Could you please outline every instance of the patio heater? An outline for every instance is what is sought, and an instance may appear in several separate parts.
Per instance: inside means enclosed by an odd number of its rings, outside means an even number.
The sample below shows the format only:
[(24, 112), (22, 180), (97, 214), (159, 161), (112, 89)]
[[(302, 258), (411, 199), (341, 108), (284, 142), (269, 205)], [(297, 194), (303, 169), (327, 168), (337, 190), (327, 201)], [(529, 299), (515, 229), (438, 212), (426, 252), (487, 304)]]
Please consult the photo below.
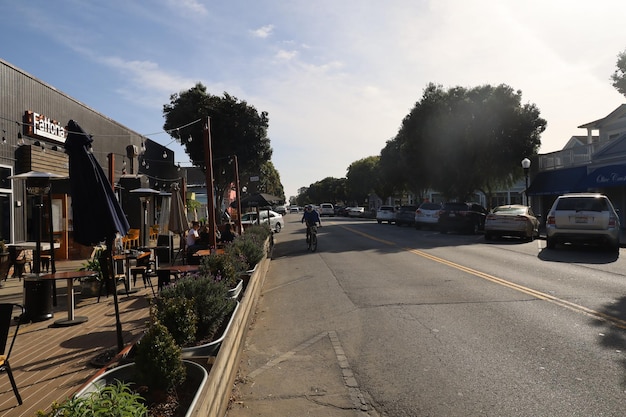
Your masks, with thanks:
[(143, 216), (142, 220), (143, 226), (142, 235), (143, 233), (142, 242), (143, 247), (149, 247), (148, 233), (147, 230), (148, 210), (147, 210), (150, 198), (155, 195), (159, 195), (159, 191), (149, 188), (137, 188), (139, 189), (130, 190), (130, 194), (131, 193), (138, 196), (142, 204), (143, 212)]
[[(30, 171), (28, 172), (8, 177), (9, 179), (24, 180), (26, 184), (26, 189), (29, 194), (37, 197), (37, 201), (35, 205), (36, 211), (35, 216), (37, 220), (36, 235), (36, 245), (33, 257), (33, 273), (38, 274), (41, 272), (41, 250), (42, 236), (43, 214), (43, 196), (50, 192), (51, 184), (51, 180), (66, 178), (67, 177), (47, 172)], [(51, 246), (50, 250), (53, 251), (55, 249)]]

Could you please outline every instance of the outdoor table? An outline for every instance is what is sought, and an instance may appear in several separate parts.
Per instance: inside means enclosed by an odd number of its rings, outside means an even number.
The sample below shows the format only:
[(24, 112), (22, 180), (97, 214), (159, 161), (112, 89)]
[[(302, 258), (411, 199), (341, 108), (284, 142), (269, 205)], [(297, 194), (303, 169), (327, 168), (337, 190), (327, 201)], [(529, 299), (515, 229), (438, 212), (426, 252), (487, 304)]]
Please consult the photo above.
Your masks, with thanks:
[(133, 285), (130, 272), (130, 264), (131, 260), (135, 260), (140, 259), (146, 256), (150, 256), (150, 252), (129, 251), (121, 255), (114, 255), (113, 258), (115, 260), (124, 260), (125, 264), (124, 278), (125, 282), (125, 286), (126, 294), (134, 293), (139, 290), (133, 288)]
[(97, 276), (97, 272), (85, 270), (86, 271), (66, 271), (40, 275), (39, 278), (43, 280), (59, 280), (63, 279), (67, 280), (67, 305), (68, 315), (67, 319), (60, 319), (55, 321), (55, 325), (65, 327), (79, 324), (87, 321), (89, 318), (82, 316), (75, 316), (75, 307), (73, 281), (76, 279)]
[(199, 271), (199, 265), (179, 265), (175, 266), (172, 266), (160, 267), (159, 270), (166, 270), (172, 272), (177, 272), (181, 274), (184, 274), (195, 273)]

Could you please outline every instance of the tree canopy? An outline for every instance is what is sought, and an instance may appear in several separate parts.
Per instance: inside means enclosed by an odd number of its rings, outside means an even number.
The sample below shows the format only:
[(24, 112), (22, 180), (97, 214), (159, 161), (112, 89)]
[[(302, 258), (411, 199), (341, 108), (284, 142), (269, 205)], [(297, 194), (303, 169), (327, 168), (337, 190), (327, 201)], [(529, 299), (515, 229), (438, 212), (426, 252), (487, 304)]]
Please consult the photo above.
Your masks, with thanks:
[(407, 184), (416, 191), (432, 188), (442, 193), (446, 199), (464, 200), (477, 190), (482, 190), (487, 194), (499, 187), (510, 185), (523, 174), (519, 167), (522, 158), (535, 156), (540, 146), (540, 134), (545, 130), (546, 121), (539, 117), (539, 111), (534, 104), (521, 104), (521, 93), (504, 84), (496, 87), (487, 85), (468, 89), (456, 86), (445, 91), (441, 86), (430, 84), (424, 91), (422, 98), (405, 118), (397, 135), (386, 147), (387, 151), (394, 148), (393, 156), (402, 155), (397, 164), (398, 170), (403, 170)]
[[(226, 93), (221, 97), (209, 94), (203, 84), (199, 83), (188, 90), (170, 95), (170, 103), (163, 106), (165, 121), (163, 128), (174, 138), (183, 145), (193, 164), (205, 170), (204, 127), (208, 116), (210, 120), (210, 126), (215, 186), (219, 208), (225, 190), (234, 180), (234, 171), (232, 167), (232, 156), (237, 155), (240, 178), (248, 178), (256, 175), (265, 179), (265, 189), (283, 193), (278, 197), (284, 197), (279, 176), (271, 164), (267, 165), (273, 155), (267, 132), (269, 121), (267, 112), (258, 112), (255, 107)], [(268, 184), (269, 179), (261, 177), (262, 171), (272, 177), (271, 181), (277, 181), (277, 184)]]
[(613, 87), (617, 89), (620, 94), (626, 96), (626, 50), (618, 54), (617, 64), (617, 68), (611, 77)]

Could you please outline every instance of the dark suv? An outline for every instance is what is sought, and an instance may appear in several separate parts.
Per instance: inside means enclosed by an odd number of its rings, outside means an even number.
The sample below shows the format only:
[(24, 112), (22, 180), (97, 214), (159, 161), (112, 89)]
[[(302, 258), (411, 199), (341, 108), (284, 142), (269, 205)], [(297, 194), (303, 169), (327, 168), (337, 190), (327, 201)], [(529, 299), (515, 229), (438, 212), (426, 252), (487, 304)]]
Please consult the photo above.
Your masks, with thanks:
[(397, 210), (395, 220), (397, 226), (407, 225), (408, 226), (415, 226), (415, 213), (418, 207), (413, 205), (403, 205)]
[(485, 220), (488, 213), (484, 207), (476, 203), (464, 203), (453, 202), (444, 204), (439, 214), (438, 226), (441, 233), (446, 233), (449, 231), (457, 231), (475, 234), (484, 229)]

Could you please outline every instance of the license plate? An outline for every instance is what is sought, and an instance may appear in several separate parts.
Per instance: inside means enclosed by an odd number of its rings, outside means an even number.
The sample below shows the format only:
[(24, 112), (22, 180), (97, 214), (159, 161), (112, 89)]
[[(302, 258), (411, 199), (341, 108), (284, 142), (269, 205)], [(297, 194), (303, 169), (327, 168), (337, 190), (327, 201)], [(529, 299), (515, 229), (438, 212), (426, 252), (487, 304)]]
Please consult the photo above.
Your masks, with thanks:
[(588, 217), (584, 216), (577, 216), (579, 217), (575, 217), (575, 223), (588, 223)]
[(449, 217), (455, 217), (456, 216), (455, 213), (451, 213), (450, 212)]

